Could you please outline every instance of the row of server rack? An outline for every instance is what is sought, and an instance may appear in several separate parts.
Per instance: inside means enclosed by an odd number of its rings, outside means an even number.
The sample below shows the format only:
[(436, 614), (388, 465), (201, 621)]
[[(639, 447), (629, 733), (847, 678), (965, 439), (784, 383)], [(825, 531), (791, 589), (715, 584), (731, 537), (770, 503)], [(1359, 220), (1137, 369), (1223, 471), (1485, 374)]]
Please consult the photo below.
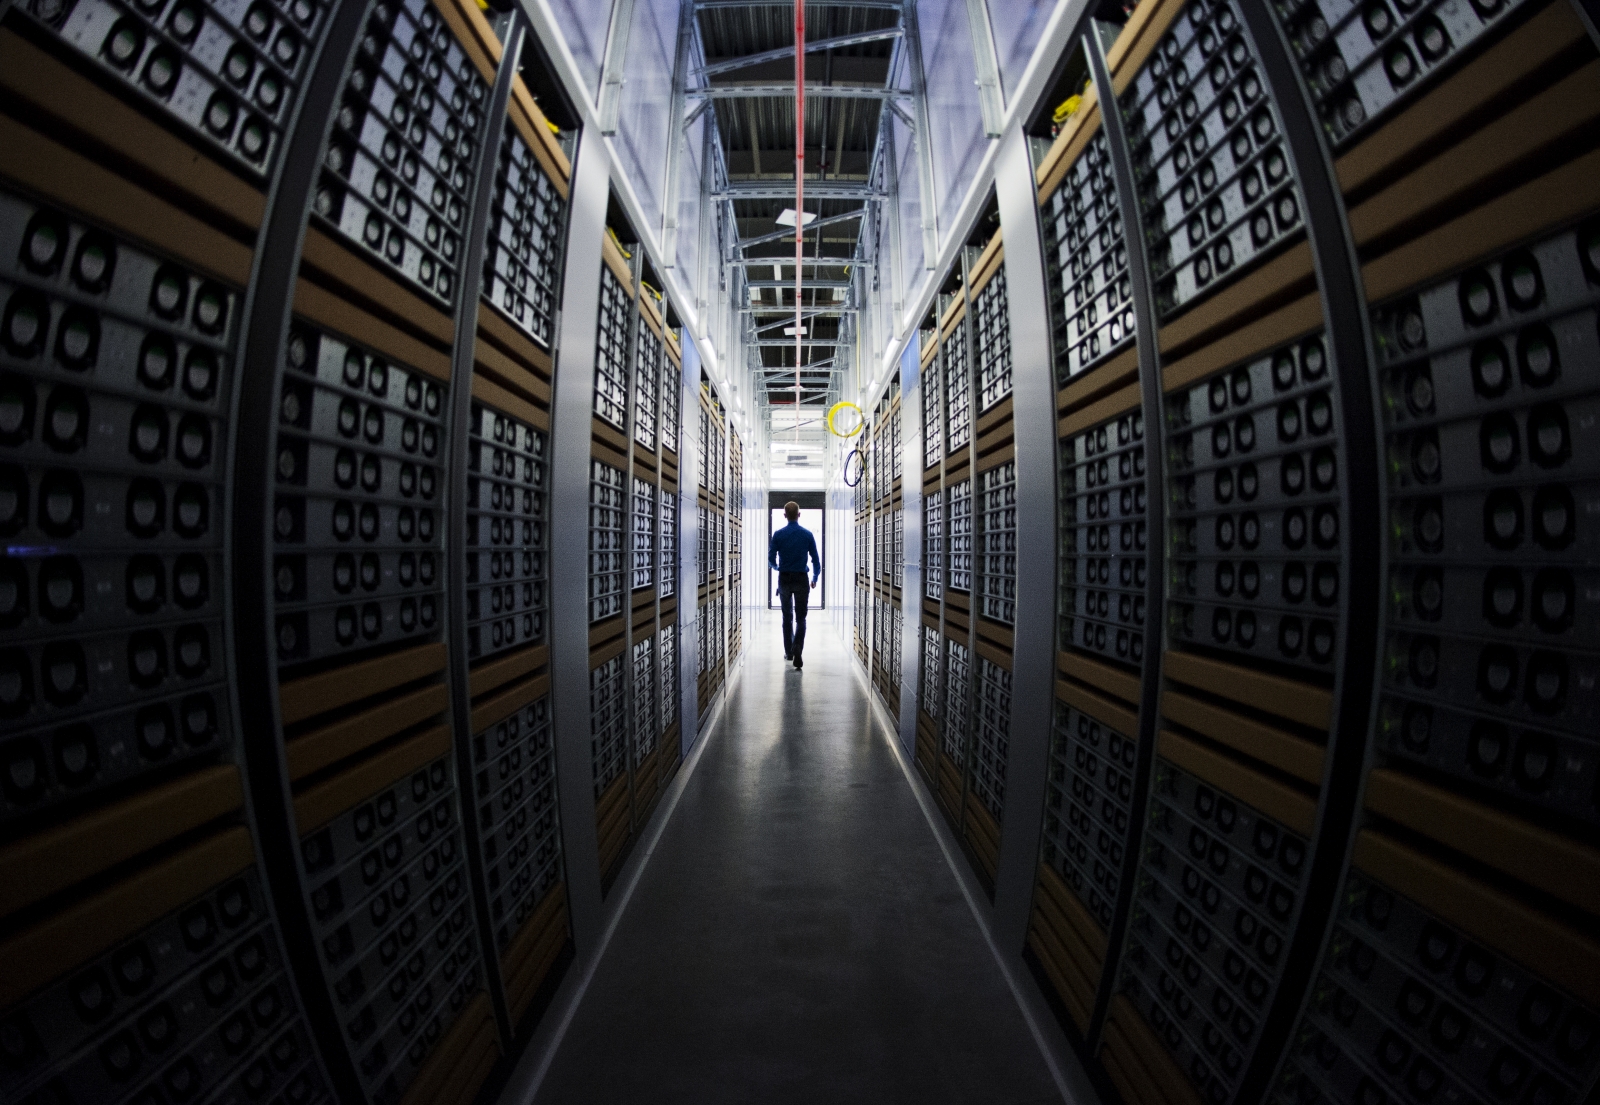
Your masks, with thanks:
[(703, 378), (699, 390), (699, 456), (696, 504), (699, 532), (696, 599), (698, 651), (695, 692), (696, 716), (704, 722), (742, 653), (743, 639), (742, 567), (744, 479), (743, 446), (712, 381)]
[(902, 427), (898, 381), (882, 397), (860, 436), (861, 475), (853, 491), (853, 586), (852, 639), (858, 657), (871, 673), (871, 684), (892, 715), (898, 716), (900, 705), (900, 636), (903, 625), (902, 609), (904, 509), (900, 441)]
[[(1142, 0), (1119, 26), (1087, 20), (1063, 60), (1061, 85), (1081, 98), (1053, 138), (1033, 140), (1033, 223), (1003, 228), (1044, 258), (1007, 268), (1002, 233), (962, 250), (907, 362), (874, 411), (856, 503), (856, 650), (885, 704), (902, 723), (922, 776), (991, 897), (1026, 885), (1023, 957), (1102, 1094), (1130, 1105), (1575, 1104), (1592, 1099), (1600, 1069), (1600, 809), (1597, 464), (1586, 442), (1600, 408), (1600, 42), (1584, 5), (1541, 0)], [(1053, 404), (1052, 462), (1016, 467), (1010, 298), (1048, 308), (1049, 352), (1018, 360)], [(902, 401), (921, 417), (920, 549), (904, 551), (900, 467), (873, 451), (896, 438)], [(1024, 664), (1048, 687), (1049, 738), (1031, 742), (1042, 763), (1012, 763), (1012, 679)], [(1051, 656), (1013, 651), (1019, 602), (1055, 610)], [(1054, 578), (1017, 571), (1019, 527), (1053, 534)], [(996, 880), (1006, 833), (1039, 834), (1021, 878)]]
[(679, 455), (681, 442), (683, 357), (677, 336), (667, 328), (659, 299), (642, 277), (643, 260), (636, 249), (630, 256), (609, 233), (603, 240), (589, 460), (588, 623), (590, 723), (596, 826), (603, 890), (610, 885), (682, 760), (679, 602), (680, 524)]
[[(998, 232), (962, 251), (952, 291), (940, 295), (919, 343), (923, 560), (913, 639), (918, 665), (915, 758), (986, 890), (994, 894), (1004, 809), (1011, 719), (1011, 697), (1016, 614), (1016, 467), (1011, 342), (1003, 236)], [(903, 563), (897, 524), (895, 543), (897, 562)]]
[[(22, 1103), (467, 1103), (497, 1084), (575, 956), (556, 754), (582, 757), (581, 740), (556, 739), (552, 660), (552, 420), (574, 136), (550, 125), (521, 71), (534, 62), (525, 21), (458, 0), (253, 0), (23, 0), (0, 7), (0, 691), (0, 1099)], [(605, 885), (681, 759), (680, 701), (687, 666), (678, 644), (680, 407), (686, 392), (680, 340), (641, 263), (607, 241), (595, 302), (595, 365), (587, 428), (589, 467), (586, 625), (588, 704), (600, 873)]]

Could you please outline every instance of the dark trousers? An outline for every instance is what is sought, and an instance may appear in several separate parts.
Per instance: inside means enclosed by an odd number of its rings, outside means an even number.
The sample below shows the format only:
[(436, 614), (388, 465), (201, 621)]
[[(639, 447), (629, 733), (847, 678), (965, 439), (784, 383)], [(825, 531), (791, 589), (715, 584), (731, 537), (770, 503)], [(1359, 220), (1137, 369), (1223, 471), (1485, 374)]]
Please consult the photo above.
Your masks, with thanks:
[(786, 656), (801, 656), (805, 639), (809, 589), (809, 578), (806, 572), (780, 572), (778, 576), (778, 587), (783, 617), (783, 636)]

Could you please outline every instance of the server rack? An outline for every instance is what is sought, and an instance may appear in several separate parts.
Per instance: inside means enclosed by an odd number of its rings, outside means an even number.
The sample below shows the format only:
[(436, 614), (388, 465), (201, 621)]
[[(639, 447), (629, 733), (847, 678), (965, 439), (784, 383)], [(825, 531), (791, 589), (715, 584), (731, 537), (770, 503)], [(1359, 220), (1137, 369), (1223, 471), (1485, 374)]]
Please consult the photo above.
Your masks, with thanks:
[(873, 570), (870, 552), (871, 517), (870, 508), (872, 483), (868, 464), (863, 453), (861, 474), (853, 493), (852, 531), (854, 546), (854, 569), (852, 615), (852, 640), (857, 656), (870, 673), (870, 619), (868, 611), (868, 597)]
[[(551, 721), (549, 654), (549, 446), (556, 283), (562, 270), (570, 165), (525, 86), (514, 79), (505, 93), (508, 107), (497, 143), (484, 152), (474, 207), (484, 214), (482, 257), (468, 248), (464, 291), (477, 290), (478, 303), (458, 305), (457, 330), (474, 325), (474, 343), (457, 343), (456, 366), (471, 373), (470, 397), (457, 394), (457, 411), (465, 406), (463, 525), (464, 555), (460, 582), (466, 626), (465, 672), (457, 661), (456, 726), (473, 734), (458, 761), (464, 777), (464, 827), (476, 865), (483, 943), (494, 951), (509, 1029), (516, 1034), (532, 1023), (570, 948)], [(492, 60), (497, 46), (478, 26), (477, 45)]]
[(938, 616), (946, 581), (947, 536), (946, 497), (939, 481), (944, 453), (945, 419), (943, 365), (935, 330), (931, 325), (919, 329), (919, 388), (921, 400), (923, 481), (921, 531), (922, 597), (919, 606), (919, 658), (914, 758), (928, 779), (937, 779), (945, 689), (945, 647)]
[[(1058, 387), (1059, 653), (1040, 860), (1025, 953), (1102, 1086), (1128, 1102), (1370, 1101), (1533, 1095), (1574, 1101), (1593, 1090), (1595, 991), (1584, 966), (1594, 960), (1592, 880), (1553, 877), (1594, 868), (1588, 744), (1569, 744), (1584, 707), (1568, 680), (1589, 662), (1573, 615), (1585, 539), (1569, 501), (1587, 468), (1569, 427), (1591, 386), (1596, 196), (1589, 172), (1596, 45), (1570, 4), (1388, 7), (1143, 3), (1121, 28), (1091, 27), (1067, 66), (1090, 80), (1079, 105), (1036, 168)], [(1513, 861), (1536, 850), (1552, 866)]]
[[(305, 280), (326, 290), (327, 298), (297, 291), (273, 444), (274, 619), (285, 774), (295, 797), (293, 831), (300, 837), (298, 881), (305, 896), (322, 987), (345, 1031), (356, 1081), (371, 1101), (426, 1095), (448, 1081), (466, 1095), (482, 1083), (560, 955), (567, 938), (548, 735), (539, 722), (547, 708), (543, 462), (553, 368), (548, 352), (482, 300), (491, 205), (509, 220), (534, 171), (545, 177), (545, 196), (565, 191), (566, 163), (504, 56), (520, 48), (520, 28), (503, 43), (475, 10), (377, 5), (364, 14), (311, 189), (312, 222), (303, 245)], [(442, 589), (443, 633), (433, 628), (428, 594), (398, 600), (397, 615), (373, 599), (332, 609), (332, 651), (315, 631), (330, 599), (351, 587), (335, 551), (328, 599), (318, 544), (347, 541), (352, 511), (356, 537), (374, 547), (356, 562), (360, 590), (412, 586), (405, 550), (391, 569), (381, 547), (410, 540), (407, 504), (388, 519), (385, 497), (412, 494), (406, 459), (419, 435), (421, 458), (446, 457), (446, 570), (432, 577), (419, 556), (416, 581)], [(438, 429), (426, 424), (435, 392), (421, 388), (421, 430), (380, 405), (415, 407), (413, 380), (341, 341), (348, 336), (393, 365), (415, 365), (449, 383)], [(284, 456), (299, 445), (296, 430), (356, 454), (334, 457), (330, 490), (315, 463), (306, 464), (305, 494)], [(416, 537), (439, 542), (425, 508), (417, 508)], [(310, 633), (297, 652), (291, 632), (303, 615)], [(546, 242), (546, 265), (559, 265), (559, 240)], [(539, 157), (500, 156), (532, 143)], [(431, 485), (422, 467), (416, 485), (426, 498)], [(397, 475), (382, 453), (400, 452)]]
[[(75, 45), (94, 9), (31, 8), (0, 28), (6, 84), (16, 109), (65, 94), (50, 133), (9, 114), (0, 117), (8, 152), (3, 194), (4, 377), (6, 518), (5, 779), (0, 808), (8, 842), (0, 854), (8, 891), (0, 908), (1, 1005), (15, 1046), (2, 1077), (6, 1097), (71, 1093), (101, 1098), (165, 1081), (189, 1092), (290, 1092), (306, 1102), (328, 1094), (263, 877), (245, 793), (238, 717), (226, 689), (229, 640), (223, 569), (243, 311), (264, 184), (277, 152), (263, 116), (248, 120), (249, 159), (235, 149), (240, 101), (218, 87), (216, 72), (177, 61), (182, 43), (149, 38), (131, 16), (118, 30), (126, 49), (101, 60)], [(135, 152), (150, 175), (136, 184), (95, 164), (97, 142)], [(176, 79), (210, 90), (211, 118), (167, 106)], [(264, 81), (291, 111), (300, 86), (266, 60)], [(302, 29), (284, 28), (286, 48), (327, 29), (321, 12), (308, 10)], [(147, 93), (135, 93), (111, 62), (145, 66)], [(207, 39), (237, 44), (239, 30), (211, 20)], [(184, 211), (185, 197), (210, 197)]]
[[(992, 896), (998, 866), (1010, 740), (1012, 653), (1016, 615), (1016, 469), (1012, 414), (1012, 356), (1002, 233), (979, 231), (965, 251), (922, 341), (923, 584), (919, 683), (933, 696), (918, 703), (917, 759), (940, 805), (964, 843), (979, 879)], [(898, 536), (891, 545), (891, 556), (903, 563)]]
[(590, 446), (591, 484), (589, 528), (589, 635), (591, 748), (602, 889), (608, 889), (681, 760), (681, 740), (672, 705), (678, 684), (676, 634), (678, 388), (682, 373), (677, 335), (668, 327), (661, 300), (648, 283), (642, 257), (626, 253), (613, 232), (603, 240)]
[[(735, 568), (728, 556), (731, 529), (740, 524), (737, 504), (729, 506), (730, 464), (742, 464), (742, 457), (737, 457), (737, 435), (730, 440), (730, 428), (714, 385), (703, 377), (698, 390), (700, 451), (697, 493), (700, 532), (699, 582), (696, 596), (699, 650), (696, 686), (697, 715), (703, 722), (726, 681), (730, 658), (729, 607), (737, 602), (737, 592), (729, 582)], [(734, 492), (742, 501), (742, 487)]]
[[(870, 647), (865, 656), (874, 687), (892, 716), (899, 717), (901, 693), (900, 646), (896, 621), (903, 618), (903, 555), (904, 499), (899, 456), (901, 425), (901, 399), (897, 380), (892, 382), (877, 407), (870, 425), (863, 432), (866, 459), (862, 485), (869, 489), (863, 499), (865, 525), (871, 530), (871, 557), (860, 562), (869, 565), (866, 613), (870, 618)], [(869, 633), (863, 622), (862, 634)]]
[[(1565, 622), (1566, 575), (1592, 559), (1594, 541), (1565, 503), (1590, 468), (1568, 428), (1595, 387), (1597, 359), (1560, 341), (1592, 319), (1597, 291), (1594, 185), (1584, 182), (1593, 144), (1563, 142), (1590, 125), (1597, 44), (1569, 5), (1489, 5), (1458, 17), (1439, 6), (1407, 14), (1391, 36), (1374, 23), (1367, 53), (1342, 46), (1338, 56), (1355, 77), (1338, 85), (1330, 52), (1311, 50), (1287, 13), (1276, 13), (1307, 96), (1342, 121), (1319, 134), (1347, 215), (1370, 336), (1369, 386), (1378, 398), (1377, 453), (1388, 462), (1379, 490), (1384, 516), (1402, 524), (1379, 535), (1383, 586), (1404, 589), (1378, 611), (1374, 720), (1367, 729), (1353, 841), (1340, 857), (1342, 883), (1315, 968), (1265, 1092), (1327, 1095), (1356, 1073), (1388, 1092), (1439, 1077), (1441, 1093), (1592, 1094), (1597, 1060), (1586, 1034), (1600, 1000), (1586, 967), (1595, 962), (1594, 928), (1592, 811), (1569, 803), (1542, 758), (1555, 746), (1573, 784), (1594, 761), (1592, 746), (1568, 745), (1563, 734), (1582, 730), (1583, 692), (1555, 690), (1592, 663), (1581, 631)], [(1541, 90), (1504, 91), (1505, 116), (1494, 122), (1437, 115), (1432, 106), (1506, 88), (1529, 72), (1513, 55), (1554, 57), (1541, 65)], [(1529, 846), (1567, 873), (1511, 862), (1511, 854)], [(1455, 145), (1412, 168), (1418, 137)], [(1474, 1059), (1454, 1059), (1453, 1013), (1464, 1026)], [(1485, 923), (1515, 900), (1522, 907), (1505, 928)], [(1388, 1036), (1371, 1037), (1373, 1008), (1386, 1014)], [(1516, 135), (1519, 122), (1544, 118), (1544, 133)], [(1364, 79), (1384, 54), (1386, 82)], [(1416, 1001), (1446, 999), (1419, 1019)], [(1402, 71), (1406, 33), (1416, 72)], [(1527, 530), (1514, 524), (1526, 503)], [(1414, 1050), (1396, 1063), (1395, 1046)]]
[[(4, 186), (5, 342), (7, 557), (4, 825), (3, 1004), (15, 1047), (3, 1075), (6, 1097), (65, 1094), (102, 1098), (165, 1081), (193, 1092), (290, 1091), (305, 1102), (324, 1098), (330, 1089), (292, 982), (253, 836), (240, 765), (240, 728), (226, 688), (225, 507), (248, 248), (130, 184), (106, 179), (100, 198), (58, 190), (51, 176), (41, 174)], [(90, 169), (82, 155), (7, 118), (2, 125), (62, 170)], [(7, 50), (44, 68), (57, 62), (7, 29)], [(195, 233), (177, 252), (162, 244), (168, 219)], [(159, 153), (184, 148), (174, 135)]]
[(726, 513), (727, 539), (726, 552), (728, 625), (727, 630), (727, 656), (730, 667), (737, 662), (743, 647), (743, 590), (744, 492), (743, 445), (737, 431), (730, 425), (728, 432), (728, 487)]

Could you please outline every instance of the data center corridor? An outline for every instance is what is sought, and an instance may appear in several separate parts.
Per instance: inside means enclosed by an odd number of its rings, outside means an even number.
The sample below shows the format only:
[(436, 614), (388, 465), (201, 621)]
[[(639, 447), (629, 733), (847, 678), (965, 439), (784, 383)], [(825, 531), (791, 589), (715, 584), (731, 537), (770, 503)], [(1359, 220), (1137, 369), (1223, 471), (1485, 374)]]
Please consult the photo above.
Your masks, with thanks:
[(569, 1102), (881, 1102), (1060, 1101), (1059, 1092), (906, 776), (851, 667), (850, 652), (828, 619), (814, 611), (803, 672), (784, 662), (776, 614), (753, 618), (743, 673), (660, 836), (558, 1049), (536, 1101), (541, 1105)]
[[(0, 1105), (631, 1105), (635, 1102), (1044, 1102), (1072, 1105), (1597, 1105), (1600, 1071), (1600, 19), (1595, 0), (0, 0)], [(804, 672), (784, 666), (764, 552), (793, 501), (821, 552)]]

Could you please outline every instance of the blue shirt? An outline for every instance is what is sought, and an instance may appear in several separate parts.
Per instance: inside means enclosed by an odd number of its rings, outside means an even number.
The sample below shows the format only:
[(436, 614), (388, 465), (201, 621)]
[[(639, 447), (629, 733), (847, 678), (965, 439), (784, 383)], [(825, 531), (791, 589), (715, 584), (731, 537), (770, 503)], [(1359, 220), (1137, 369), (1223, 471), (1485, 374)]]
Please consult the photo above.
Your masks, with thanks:
[(781, 572), (807, 572), (807, 556), (816, 568), (811, 580), (814, 584), (820, 576), (821, 565), (814, 538), (811, 532), (794, 521), (772, 534), (769, 540), (769, 565)]

